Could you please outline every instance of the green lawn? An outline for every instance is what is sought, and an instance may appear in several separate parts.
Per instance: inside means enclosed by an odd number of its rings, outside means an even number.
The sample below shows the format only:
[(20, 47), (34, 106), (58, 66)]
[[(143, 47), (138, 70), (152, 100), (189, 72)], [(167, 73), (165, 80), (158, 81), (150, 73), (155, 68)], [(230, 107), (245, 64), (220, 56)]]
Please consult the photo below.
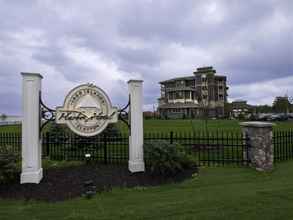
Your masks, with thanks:
[[(144, 120), (144, 133), (154, 133), (159, 132), (164, 133), (168, 133), (171, 131), (184, 133), (185, 132), (201, 131), (205, 131), (206, 128), (206, 124), (205, 120), (189, 120)], [(237, 120), (207, 120), (207, 129), (212, 132), (215, 131), (241, 131), (241, 128), (239, 124), (241, 122)], [(276, 122), (274, 128), (276, 130), (280, 130), (293, 129), (293, 124), (292, 120), (287, 122)], [(120, 121), (117, 125), (119, 129), (123, 131), (127, 131), (126, 126)]]
[(85, 219), (176, 219), (225, 219), (223, 220), (235, 219), (239, 220), (244, 219), (293, 219), (293, 162), (285, 162), (277, 165), (273, 173), (266, 174), (260, 173), (248, 168), (230, 168), (226, 167), (216, 168), (201, 168), (199, 176), (191, 180), (188, 180), (180, 184), (174, 184), (157, 187), (124, 189), (115, 189), (111, 192), (107, 192), (99, 194), (90, 200), (80, 198), (64, 202), (53, 203), (26, 201), (0, 200), (0, 220), (20, 219), (24, 220), (39, 219), (76, 219), (80, 220)]
[[(160, 132), (163, 133), (167, 133), (171, 131), (178, 132), (204, 131), (206, 127), (206, 124), (204, 120), (189, 120), (144, 120), (144, 132), (147, 133), (152, 132), (156, 133)], [(235, 120), (208, 120), (207, 127), (209, 131), (218, 131), (216, 130), (223, 131), (221, 130), (228, 131), (240, 131), (241, 128), (239, 124), (239, 121)], [(18, 125), (12, 125), (8, 126), (0, 126), (0, 132), (20, 132), (22, 128)], [(275, 130), (279, 130), (292, 129), (293, 127), (293, 121), (289, 122), (276, 122)], [(127, 132), (128, 130), (126, 126), (123, 122), (119, 121), (116, 125), (122, 132)]]
[(15, 132), (17, 133), (21, 132), (21, 126), (19, 125), (5, 125), (0, 126), (0, 132), (4, 132), (15, 133)]

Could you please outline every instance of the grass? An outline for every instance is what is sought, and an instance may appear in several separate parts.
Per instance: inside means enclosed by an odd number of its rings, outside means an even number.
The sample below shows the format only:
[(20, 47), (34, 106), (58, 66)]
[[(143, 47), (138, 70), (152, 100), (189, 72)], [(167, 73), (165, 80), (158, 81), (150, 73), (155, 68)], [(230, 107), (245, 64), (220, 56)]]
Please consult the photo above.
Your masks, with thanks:
[[(56, 203), (50, 203), (35, 201), (0, 200), (0, 220), (13, 219), (81, 219), (199, 219), (235, 219), (239, 220), (246, 219), (293, 219), (293, 162), (285, 162), (276, 165), (276, 169), (271, 173), (260, 173), (248, 168), (216, 167), (201, 168), (199, 176), (179, 184), (172, 184), (155, 187), (138, 187), (130, 189), (121, 189), (115, 188), (112, 192), (102, 193), (89, 200), (82, 198)], [(189, 132), (193, 130), (205, 130), (205, 122), (198, 120), (144, 120), (145, 132), (159, 132), (166, 133), (171, 131), (178, 132)], [(240, 130), (239, 121), (215, 120), (208, 120), (208, 130)], [(78, 166), (81, 162), (59, 162), (44, 160), (43, 165), (44, 169), (51, 167)], [(293, 129), (293, 122), (278, 122), (274, 129), (278, 130)], [(20, 126), (0, 126), (0, 132), (20, 132)], [(126, 132), (126, 126), (120, 122), (117, 126), (122, 130)]]
[[(178, 120), (149, 120), (144, 120), (144, 133), (168, 133), (172, 131), (182, 133), (187, 132), (187, 133), (195, 131), (205, 131), (206, 128), (206, 124), (205, 120), (192, 120), (188, 119), (184, 120), (176, 119)], [(236, 120), (207, 120), (207, 127), (208, 131), (241, 131), (241, 126), (239, 125), (240, 121)], [(293, 128), (293, 121), (288, 121), (284, 122), (275, 122), (274, 130), (287, 130)], [(116, 126), (123, 132), (127, 132), (128, 130), (126, 126), (123, 122), (119, 121)]]
[(0, 127), (0, 132), (14, 133), (18, 133), (21, 132), (21, 125), (3, 125), (1, 126)]
[[(181, 132), (204, 131), (206, 127), (205, 120), (187, 120), (189, 119), (183, 120), (154, 120), (144, 120), (144, 132), (147, 133), (155, 132), (158, 133), (168, 133), (171, 131), (177, 132)], [(209, 131), (240, 131), (241, 129), (240, 125), (238, 120), (208, 120), (207, 127)], [(0, 126), (0, 132), (21, 132), (21, 125), (9, 125), (7, 126)], [(275, 130), (284, 130), (293, 128), (293, 121), (288, 121), (286, 122), (276, 122)], [(127, 126), (123, 122), (119, 121), (116, 125), (122, 132), (128, 132)]]
[(225, 220), (234, 219), (240, 220), (245, 219), (264, 219), (268, 220), (275, 219), (293, 219), (293, 162), (285, 162), (277, 165), (275, 169), (272, 173), (260, 173), (248, 168), (230, 168), (226, 167), (216, 168), (202, 168), (199, 175), (192, 179), (179, 184), (172, 184), (155, 187), (138, 187), (130, 189), (120, 189), (116, 188), (111, 192), (107, 192), (99, 194), (90, 200), (80, 198), (64, 202), (52, 203), (28, 201), (0, 200), (0, 214), (1, 220), (12, 219), (16, 220), (20, 219), (24, 220), (29, 219), (98, 219), (210, 219), (223, 219)]

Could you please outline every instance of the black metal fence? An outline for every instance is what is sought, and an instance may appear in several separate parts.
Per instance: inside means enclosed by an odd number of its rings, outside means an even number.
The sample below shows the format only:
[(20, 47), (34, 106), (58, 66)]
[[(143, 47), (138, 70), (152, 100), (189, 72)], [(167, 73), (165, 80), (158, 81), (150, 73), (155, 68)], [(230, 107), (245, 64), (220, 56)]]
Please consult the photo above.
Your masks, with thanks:
[(177, 133), (171, 132), (168, 134), (163, 134), (153, 133), (145, 134), (145, 141), (161, 140), (165, 140), (171, 143), (178, 143), (184, 146), (188, 153), (192, 155), (199, 165), (215, 166), (228, 165), (247, 165), (249, 161), (246, 157), (248, 151), (248, 147), (246, 139), (241, 132), (204, 132), (182, 133)]
[(274, 153), (274, 160), (277, 161), (283, 161), (291, 159), (293, 159), (293, 130), (290, 130), (286, 131), (274, 131), (273, 135)]
[(13, 152), (13, 153), (17, 153), (21, 152), (21, 134), (17, 133), (0, 133), (0, 152), (6, 151), (7, 150)]
[[(144, 133), (144, 141), (167, 141), (170, 143), (178, 143), (184, 146), (188, 153), (193, 156), (199, 165), (215, 166), (230, 165), (237, 165), (241, 166), (246, 165), (250, 162), (246, 157), (249, 149), (248, 142), (241, 132), (223, 132), (205, 132), (183, 133)], [(106, 134), (88, 138), (81, 137), (76, 135), (67, 133), (55, 135), (50, 133), (44, 133), (42, 136), (42, 150), (43, 156), (53, 160), (92, 160), (103, 163), (127, 163), (128, 159), (128, 151), (129, 145), (128, 134), (115, 133), (114, 135)], [(293, 130), (288, 131), (273, 131), (274, 157), (275, 162), (293, 159)], [(0, 152), (7, 149), (20, 155), (21, 149), (21, 133), (0, 133)]]
[(106, 135), (100, 135), (92, 137), (83, 137), (72, 134), (63, 134), (53, 135), (49, 133), (45, 133), (43, 136), (43, 156), (47, 157), (53, 160), (92, 160), (105, 163), (120, 163), (127, 162), (128, 158), (128, 135), (124, 134)]
[[(189, 154), (192, 155), (199, 165), (225, 165), (229, 164), (240, 165), (245, 165), (249, 162), (245, 156), (247, 154), (248, 148), (246, 140), (240, 132), (211, 132), (177, 133), (172, 132), (168, 133), (144, 133), (144, 141), (158, 141), (162, 140), (167, 141), (170, 143), (178, 143), (184, 146)], [(113, 135), (108, 134), (99, 135), (94, 137), (86, 138), (71, 134), (66, 133), (60, 134), (44, 133), (42, 136), (42, 150), (43, 156), (53, 160), (92, 160), (104, 163), (126, 163), (128, 160), (128, 150), (129, 146), (128, 134), (117, 133)], [(0, 133), (0, 149), (8, 146), (10, 148), (15, 152), (20, 152), (21, 146), (21, 135), (16, 133)]]

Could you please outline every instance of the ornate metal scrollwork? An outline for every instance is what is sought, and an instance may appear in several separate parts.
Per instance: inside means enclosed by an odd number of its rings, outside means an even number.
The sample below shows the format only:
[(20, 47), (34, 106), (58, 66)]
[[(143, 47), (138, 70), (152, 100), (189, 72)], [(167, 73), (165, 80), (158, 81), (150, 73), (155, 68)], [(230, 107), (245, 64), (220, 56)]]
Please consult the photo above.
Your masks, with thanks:
[(126, 106), (121, 109), (118, 110), (118, 119), (119, 119), (126, 124), (130, 132), (130, 127), (131, 129), (129, 122), (129, 118), (127, 121), (125, 118), (126, 117), (130, 118), (128, 117), (130, 117), (130, 115), (126, 110), (130, 105), (130, 98), (129, 96), (129, 100)]
[[(45, 105), (42, 100), (41, 95), (40, 96), (40, 123), (41, 125), (40, 130), (42, 131), (43, 128), (51, 121), (55, 121), (56, 115), (56, 110), (50, 108)], [(118, 119), (119, 119), (124, 123), (128, 126), (127, 127), (129, 130), (130, 132), (130, 125), (128, 120), (124, 118), (128, 117), (129, 119), (130, 115), (131, 114), (126, 111), (126, 110), (130, 105), (130, 97), (127, 105), (122, 108), (118, 110)]]
[(40, 96), (40, 122), (41, 126), (40, 128), (41, 132), (42, 130), (50, 121), (54, 121), (55, 120), (56, 112), (55, 110), (48, 107), (44, 104), (42, 100), (41, 95)]

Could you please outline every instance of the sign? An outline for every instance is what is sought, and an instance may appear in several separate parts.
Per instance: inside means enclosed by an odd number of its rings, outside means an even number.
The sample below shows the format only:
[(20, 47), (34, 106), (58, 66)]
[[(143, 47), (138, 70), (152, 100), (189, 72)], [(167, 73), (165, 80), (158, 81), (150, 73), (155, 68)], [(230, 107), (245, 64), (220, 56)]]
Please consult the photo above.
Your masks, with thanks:
[(92, 84), (84, 84), (79, 86), (78, 86), (71, 90), (66, 97), (64, 103), (62, 107), (57, 107), (56, 112), (56, 123), (61, 124), (66, 124), (74, 132), (79, 135), (88, 137), (96, 135), (102, 132), (106, 128), (109, 123), (116, 123), (118, 119), (118, 110), (116, 107), (112, 107), (110, 100), (106, 93), (98, 87)]

